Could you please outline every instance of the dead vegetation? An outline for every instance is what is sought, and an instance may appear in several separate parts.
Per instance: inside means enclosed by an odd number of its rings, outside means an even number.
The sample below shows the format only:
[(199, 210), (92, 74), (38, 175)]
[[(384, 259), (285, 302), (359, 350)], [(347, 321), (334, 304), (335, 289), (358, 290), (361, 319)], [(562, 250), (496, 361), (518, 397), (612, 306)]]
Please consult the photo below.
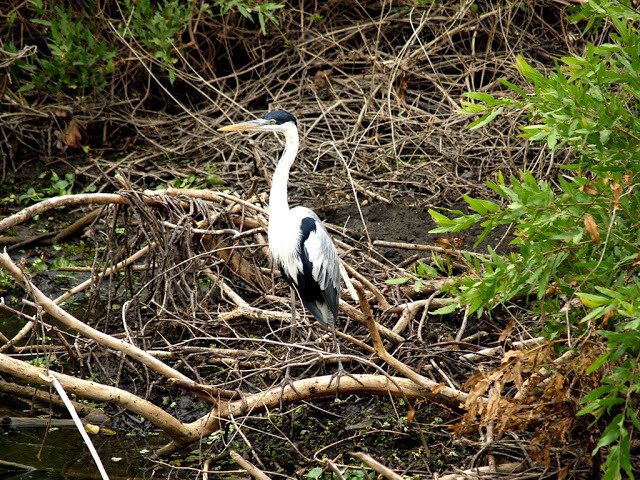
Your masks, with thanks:
[[(595, 468), (587, 460), (592, 445), (582, 439), (573, 416), (584, 383), (596, 380), (582, 377), (588, 359), (556, 358), (552, 344), (541, 343), (524, 305), (507, 309), (504, 318), (463, 319), (461, 315), (433, 316), (428, 313), (452, 302), (442, 290), (451, 278), (434, 278), (418, 289), (386, 285), (385, 280), (412, 274), (415, 260), (436, 254), (458, 274), (460, 247), (456, 239), (433, 240), (423, 231), (404, 232), (403, 216), (424, 215), (424, 206), (452, 206), (462, 193), (478, 192), (492, 174), (526, 168), (540, 175), (552, 173), (555, 161), (517, 139), (517, 118), (503, 118), (484, 131), (464, 130), (468, 119), (455, 112), (464, 91), (500, 90), (499, 77), (516, 82), (513, 60), (518, 53), (544, 66), (560, 55), (580, 50), (579, 31), (567, 21), (562, 3), (481, 2), (423, 7), (361, 2), (329, 2), (314, 6), (319, 19), (311, 22), (308, 13), (289, 8), (277, 33), (260, 37), (255, 26), (234, 18), (201, 18), (188, 29), (193, 42), (184, 47), (173, 87), (161, 74), (155, 60), (138, 44), (119, 39), (130, 54), (130, 68), (114, 75), (112, 88), (98, 99), (63, 95), (21, 103), (6, 93), (1, 100), (8, 114), (0, 119), (4, 172), (34, 167), (37, 155), (47, 159), (48, 169), (81, 145), (90, 145), (89, 154), (74, 162), (75, 176), (103, 193), (56, 197), (0, 220), (1, 241), (14, 247), (0, 262), (26, 292), (22, 306), (2, 304), (25, 321), (19, 333), (2, 338), (0, 368), (9, 384), (20, 377), (38, 385), (40, 369), (20, 359), (42, 357), (65, 388), (81, 398), (109, 402), (108, 413), (126, 426), (137, 413), (166, 432), (172, 441), (159, 452), (166, 454), (197, 442), (209, 458), (243, 447), (251, 469), (296, 473), (266, 457), (264, 437), (274, 436), (295, 448), (305, 468), (319, 465), (332, 473), (358, 459), (382, 475), (457, 478), (482, 477), (517, 471), (522, 478), (580, 478)], [(272, 163), (279, 150), (270, 136), (243, 143), (219, 136), (216, 127), (276, 107), (296, 113), (304, 142), (290, 184), (292, 202), (310, 205), (328, 219), (347, 274), (338, 322), (345, 363), (357, 380), (343, 377), (339, 393), (328, 382), (336, 360), (330, 353), (330, 335), (313, 323), (293, 345), (288, 343), (289, 291), (271, 268), (266, 242), (266, 199)], [(395, 424), (375, 431), (393, 430), (392, 439), (409, 438), (411, 446), (387, 447), (395, 458), (345, 432), (317, 438), (314, 449), (299, 447), (301, 427), (295, 424), (296, 408), (321, 409), (330, 418), (347, 419), (346, 407), (362, 406), (354, 418), (361, 420), (371, 394), (402, 399), (391, 403)], [(81, 232), (93, 259), (84, 267), (65, 268), (77, 278), (68, 288), (43, 294), (29, 264), (36, 256), (51, 257), (31, 248), (49, 242), (63, 244)], [(404, 260), (389, 260), (390, 244), (378, 243), (371, 220), (359, 209), (366, 204), (401, 205), (399, 219), (382, 231), (383, 241), (410, 240), (422, 250), (410, 257), (401, 244), (394, 247)], [(434, 429), (428, 416), (435, 404), (447, 406), (446, 427), (454, 425), (455, 438), (444, 428)], [(287, 348), (291, 348), (296, 390), (280, 387)], [(213, 177), (208, 189), (172, 188), (193, 173), (199, 181)], [(159, 404), (162, 398), (190, 399), (201, 407), (182, 410)], [(47, 238), (35, 237), (35, 215), (52, 215)], [(441, 467), (436, 463), (458, 447), (466, 456)], [(78, 224), (66, 225), (68, 212), (76, 209), (86, 215)], [(291, 420), (288, 431), (271, 419), (274, 414)], [(346, 453), (364, 444), (378, 454)], [(8, 229), (20, 232), (21, 242), (12, 242)], [(314, 399), (336, 397), (342, 401), (332, 405)], [(372, 423), (354, 429), (365, 437)], [(162, 191), (150, 190), (160, 184), (170, 187)]]

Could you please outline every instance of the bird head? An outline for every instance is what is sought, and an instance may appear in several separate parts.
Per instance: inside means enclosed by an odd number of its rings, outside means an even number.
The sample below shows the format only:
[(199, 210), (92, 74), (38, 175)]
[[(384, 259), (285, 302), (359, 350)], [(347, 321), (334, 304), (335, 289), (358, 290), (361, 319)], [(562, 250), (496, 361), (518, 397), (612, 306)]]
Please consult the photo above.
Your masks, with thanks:
[(220, 131), (249, 131), (254, 130), (274, 132), (280, 132), (284, 133), (288, 130), (297, 128), (297, 122), (295, 117), (291, 114), (282, 110), (276, 110), (265, 114), (262, 118), (225, 126), (218, 129)]

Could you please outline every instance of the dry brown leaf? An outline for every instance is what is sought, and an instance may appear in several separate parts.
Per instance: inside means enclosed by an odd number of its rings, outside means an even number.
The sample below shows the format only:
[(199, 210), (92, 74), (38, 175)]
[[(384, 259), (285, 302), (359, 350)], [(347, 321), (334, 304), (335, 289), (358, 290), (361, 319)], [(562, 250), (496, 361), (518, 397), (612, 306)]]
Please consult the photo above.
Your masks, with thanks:
[(500, 390), (502, 390), (497, 386), (493, 386), (495, 387), (490, 390), (488, 402), (486, 408), (486, 412), (485, 417), (491, 419), (496, 418), (500, 410), (499, 408), (501, 404), (500, 400), (501, 400)]
[(600, 242), (600, 235), (596, 223), (594, 219), (590, 214), (584, 220), (585, 226), (593, 242), (598, 246)]
[(554, 389), (557, 396), (564, 396), (564, 390), (565, 392), (564, 385), (565, 378), (563, 374), (558, 374), (555, 376), (554, 383)]
[(544, 464), (545, 468), (549, 468), (550, 464), (550, 460), (551, 442), (547, 442), (544, 447)]
[(415, 408), (411, 407), (411, 408), (407, 413), (407, 417), (406, 415), (407, 421), (407, 422), (412, 423), (414, 419), (415, 413), (416, 412)]
[(579, 187), (579, 191), (580, 190), (590, 195), (597, 195), (598, 191), (594, 185), (590, 183)]
[(431, 390), (434, 393), (438, 393), (442, 391), (446, 386), (441, 382), (436, 386), (432, 387)]
[(440, 237), (436, 237), (435, 242), (436, 246), (441, 247), (439, 248), (449, 249), (453, 250), (454, 248), (452, 244), (448, 238)]
[(505, 339), (508, 338), (512, 331), (515, 325), (515, 320), (512, 319), (507, 325), (502, 332), (499, 337), (498, 342), (500, 343), (504, 342)]
[(519, 393), (522, 393), (523, 380), (522, 379), (522, 362), (516, 362), (512, 370), (512, 378), (514, 382)]
[(528, 358), (528, 355), (526, 351), (522, 350), (514, 349), (515, 350), (510, 350), (506, 352), (505, 353), (501, 363), (503, 364), (511, 362), (515, 360), (523, 359), (524, 358)]
[(616, 182), (615, 184), (611, 186), (611, 188), (613, 192), (614, 197), (613, 206), (614, 212), (619, 209), (620, 204), (619, 200), (622, 193), (622, 188), (619, 183)]
[(566, 479), (569, 472), (569, 468), (570, 467), (566, 466), (559, 471), (556, 478), (558, 479), (556, 480), (564, 480)]
[(82, 141), (85, 134), (85, 126), (75, 118), (72, 118), (68, 125), (60, 135), (59, 133), (59, 139), (62, 144), (72, 148), (80, 148), (82, 145)]
[(403, 105), (406, 101), (405, 96), (405, 94), (408, 88), (408, 83), (406, 77), (406, 75), (403, 75), (400, 80), (399, 94), (400, 98), (400, 101)]

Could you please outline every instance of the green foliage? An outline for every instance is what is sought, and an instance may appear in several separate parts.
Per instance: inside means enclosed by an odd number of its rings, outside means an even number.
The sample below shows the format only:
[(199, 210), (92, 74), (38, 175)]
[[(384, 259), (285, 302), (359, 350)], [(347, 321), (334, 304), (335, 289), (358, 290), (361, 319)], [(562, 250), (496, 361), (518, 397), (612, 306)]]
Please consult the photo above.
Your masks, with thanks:
[[(172, 67), (178, 60), (174, 52), (174, 45), (181, 45), (180, 37), (187, 27), (192, 17), (190, 2), (183, 2), (179, 0), (166, 0), (152, 4), (151, 0), (124, 0), (124, 15), (125, 21), (119, 29), (124, 38), (133, 39), (143, 44), (149, 53), (155, 58), (160, 60), (161, 64), (169, 69), (169, 79), (172, 84), (175, 79), (175, 71)], [(202, 6), (203, 10), (209, 9), (206, 3)]]
[[(116, 77), (128, 75), (137, 69), (130, 69), (132, 54), (131, 49), (142, 54), (143, 58), (153, 57), (172, 85), (176, 78), (177, 66), (182, 58), (184, 41), (191, 43), (194, 37), (185, 33), (192, 26), (194, 35), (200, 22), (213, 15), (212, 4), (223, 16), (237, 11), (241, 16), (259, 24), (262, 33), (266, 35), (269, 26), (279, 26), (277, 12), (284, 7), (284, 3), (255, 0), (217, 0), (211, 4), (194, 0), (119, 0), (100, 2), (94, 0), (53, 2), (41, 0), (28, 0), (15, 8), (7, 18), (3, 47), (9, 54), (23, 53), (4, 68), (22, 92), (33, 90), (49, 93), (56, 93), (62, 90), (67, 94), (77, 91), (83, 95), (99, 92), (107, 86), (116, 69), (122, 69)], [(134, 86), (133, 78), (127, 77), (127, 82)]]
[(226, 14), (232, 9), (237, 11), (244, 17), (254, 22), (253, 14), (256, 14), (259, 22), (262, 34), (266, 36), (266, 24), (267, 20), (278, 27), (279, 23), (275, 13), (278, 9), (284, 8), (284, 4), (273, 2), (258, 3), (254, 0), (216, 0), (215, 5), (219, 7), (222, 14)]
[[(413, 274), (416, 280), (414, 286), (416, 292), (419, 291), (423, 283), (428, 279), (433, 278), (437, 276), (437, 270), (433, 267), (421, 261), (418, 261), (413, 270)], [(385, 280), (388, 285), (399, 285), (407, 283), (411, 277), (401, 277), (397, 278)]]
[(322, 475), (323, 473), (323, 469), (319, 467), (315, 467), (303, 475), (306, 479), (307, 478), (315, 480), (319, 479)]
[(65, 87), (76, 89), (93, 88), (101, 91), (107, 84), (106, 77), (114, 68), (113, 59), (118, 51), (99, 36), (95, 22), (91, 20), (91, 8), (86, 14), (84, 9), (74, 10), (71, 4), (65, 6), (52, 3), (46, 9), (42, 0), (29, 0), (37, 15), (31, 22), (44, 26), (46, 30), (46, 37), (49, 55), (38, 55), (34, 65), (26, 62), (21, 63), (22, 68), (30, 73), (31, 81), (21, 88), (25, 90), (34, 89), (56, 92)]
[[(18, 203), (25, 204), (33, 202), (38, 202), (46, 198), (72, 194), (75, 180), (75, 173), (66, 173), (62, 179), (55, 171), (50, 171), (50, 184), (37, 190), (31, 186), (26, 193), (19, 196), (18, 199)], [(44, 172), (38, 177), (43, 180), (49, 172)]]
[(634, 478), (630, 454), (630, 439), (640, 431), (637, 415), (640, 386), (640, 281), (637, 275), (640, 264), (640, 193), (636, 185), (640, 172), (640, 37), (637, 31), (640, 13), (623, 2), (599, 0), (588, 2), (573, 18), (587, 20), (586, 30), (609, 23), (615, 27), (609, 42), (599, 45), (587, 44), (584, 55), (561, 58), (554, 71), (544, 75), (519, 56), (516, 66), (530, 86), (523, 88), (502, 79), (503, 84), (515, 93), (515, 98), (475, 92), (467, 95), (472, 101), (463, 101), (463, 112), (481, 115), (468, 127), (481, 128), (506, 110), (520, 111), (527, 120), (521, 136), (535, 142), (542, 142), (553, 152), (570, 147), (575, 160), (565, 167), (571, 174), (558, 176), (557, 188), (527, 172), (506, 181), (501, 175), (488, 185), (502, 199), (504, 207), (467, 198), (472, 213), (451, 218), (438, 212), (430, 212), (439, 226), (434, 232), (455, 232), (479, 223), (485, 229), (478, 242), (499, 225), (514, 226), (513, 253), (501, 255), (490, 249), (489, 260), (466, 257), (467, 267), (477, 275), (466, 277), (453, 288), (461, 304), (467, 306), (470, 312), (482, 312), (515, 298), (527, 298), (543, 319), (548, 337), (554, 339), (566, 336), (589, 339), (598, 334), (606, 341), (606, 349), (585, 373), (602, 372), (601, 386), (583, 397), (584, 408), (578, 414), (594, 416), (593, 424), (606, 424), (593, 454), (603, 450), (607, 457), (602, 467), (606, 479)]
[(197, 175), (192, 173), (185, 178), (175, 178), (171, 183), (172, 186), (176, 188), (193, 188), (198, 179)]
[(9, 275), (4, 269), (0, 269), (0, 294), (3, 294), (11, 289), (15, 286), (15, 282), (12, 276)]

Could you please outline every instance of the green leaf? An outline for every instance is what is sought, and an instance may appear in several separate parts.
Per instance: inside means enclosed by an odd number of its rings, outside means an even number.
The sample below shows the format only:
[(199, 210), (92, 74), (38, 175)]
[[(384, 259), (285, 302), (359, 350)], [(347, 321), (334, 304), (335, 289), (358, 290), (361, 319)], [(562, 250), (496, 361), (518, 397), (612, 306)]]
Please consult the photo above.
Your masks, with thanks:
[(504, 107), (500, 107), (495, 109), (494, 109), (472, 122), (466, 127), (471, 130), (480, 128), (491, 122), (496, 117), (504, 111)]
[(588, 307), (595, 307), (605, 305), (611, 303), (611, 299), (610, 298), (598, 295), (580, 292), (575, 293), (581, 300), (584, 305)]
[(488, 213), (494, 213), (500, 210), (500, 206), (488, 200), (476, 199), (472, 198), (466, 195), (463, 195), (463, 199), (468, 203), (470, 208), (481, 215), (485, 215)]
[(640, 430), (640, 422), (636, 413), (634, 409), (630, 408), (631, 409), (627, 409), (627, 416), (631, 419), (632, 423), (637, 430)]
[(499, 78), (499, 82), (516, 92), (520, 94), (523, 97), (528, 97), (528, 94), (523, 89), (512, 83), (508, 81), (504, 78)]
[(464, 215), (451, 219), (440, 213), (429, 208), (428, 212), (436, 223), (442, 226), (428, 231), (431, 233), (456, 232), (469, 228), (483, 219), (479, 214), (468, 215)]
[(598, 369), (608, 360), (610, 356), (610, 352), (606, 352), (602, 354), (587, 368), (585, 373), (590, 374), (597, 370)]
[(305, 477), (316, 480), (320, 478), (322, 476), (323, 470), (323, 469), (319, 467), (315, 467), (305, 474), (304, 477)]
[(400, 277), (398, 278), (392, 279), (388, 279), (384, 282), (387, 284), (392, 285), (398, 285), (403, 284), (409, 281), (409, 277)]
[(618, 414), (611, 422), (606, 428), (602, 434), (595, 448), (592, 453), (592, 456), (595, 456), (600, 448), (607, 446), (619, 439), (620, 434), (619, 429), (619, 424), (622, 419), (622, 414)]
[(480, 92), (466, 92), (463, 96), (487, 103), (494, 103), (495, 101), (494, 97), (491, 95), (486, 93)]
[(442, 307), (431, 312), (432, 315), (443, 315), (451, 313), (457, 309), (458, 309), (460, 305), (456, 303), (452, 303), (452, 304)]
[(416, 274), (423, 277), (432, 278), (437, 276), (438, 272), (435, 268), (430, 265), (426, 264), (423, 262), (418, 262), (418, 264), (416, 267)]

